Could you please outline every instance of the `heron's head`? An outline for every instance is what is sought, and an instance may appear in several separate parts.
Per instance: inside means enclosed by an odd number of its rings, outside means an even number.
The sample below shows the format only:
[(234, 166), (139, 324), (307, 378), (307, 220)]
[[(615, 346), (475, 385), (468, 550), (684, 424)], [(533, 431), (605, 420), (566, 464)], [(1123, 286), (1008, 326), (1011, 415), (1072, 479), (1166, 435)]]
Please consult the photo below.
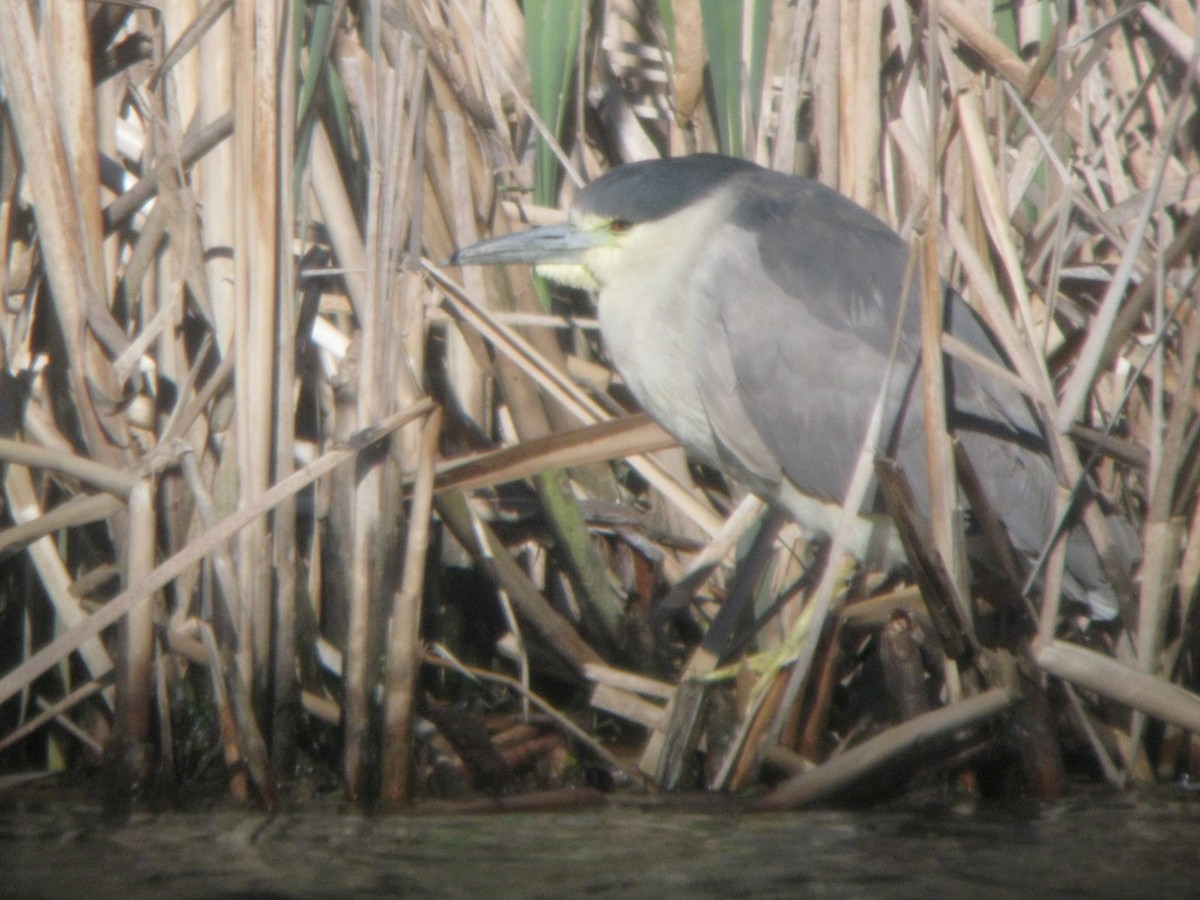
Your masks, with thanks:
[(707, 153), (673, 159), (635, 162), (611, 170), (584, 188), (573, 203), (566, 222), (487, 240), (459, 250), (448, 259), (452, 265), (532, 264), (538, 274), (559, 284), (599, 291), (622, 275), (636, 275), (632, 268), (640, 258), (661, 258), (682, 242), (681, 234), (698, 232), (703, 224), (696, 220), (708, 206), (702, 203), (731, 177), (756, 167), (750, 162)]

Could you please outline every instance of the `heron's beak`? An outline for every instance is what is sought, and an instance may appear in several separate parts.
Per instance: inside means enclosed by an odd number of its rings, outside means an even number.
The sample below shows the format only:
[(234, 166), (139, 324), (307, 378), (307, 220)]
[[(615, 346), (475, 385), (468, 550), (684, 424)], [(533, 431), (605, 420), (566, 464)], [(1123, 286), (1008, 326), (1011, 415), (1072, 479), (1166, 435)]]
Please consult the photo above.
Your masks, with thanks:
[(486, 240), (456, 251), (447, 260), (448, 264), (457, 266), (470, 265), (523, 264), (541, 265), (579, 264), (585, 252), (601, 245), (601, 236), (597, 233), (579, 230), (572, 225), (565, 224), (548, 226)]

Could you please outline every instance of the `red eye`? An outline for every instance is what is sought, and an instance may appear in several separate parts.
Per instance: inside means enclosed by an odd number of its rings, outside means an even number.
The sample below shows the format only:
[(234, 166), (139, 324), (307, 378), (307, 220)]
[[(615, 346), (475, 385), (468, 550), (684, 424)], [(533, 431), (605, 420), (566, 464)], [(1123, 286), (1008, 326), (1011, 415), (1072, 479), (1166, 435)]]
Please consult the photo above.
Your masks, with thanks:
[(618, 219), (613, 219), (609, 225), (609, 230), (615, 234), (620, 234), (628, 232), (632, 227), (632, 223), (626, 220)]

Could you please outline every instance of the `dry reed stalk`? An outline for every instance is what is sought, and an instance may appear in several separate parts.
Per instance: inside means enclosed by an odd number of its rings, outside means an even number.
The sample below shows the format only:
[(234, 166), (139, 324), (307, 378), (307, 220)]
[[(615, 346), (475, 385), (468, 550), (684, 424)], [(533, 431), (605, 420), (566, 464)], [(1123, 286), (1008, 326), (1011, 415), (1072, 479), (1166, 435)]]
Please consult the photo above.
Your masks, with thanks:
[(24, 507), (13, 502), (13, 507), (19, 512), (14, 517), (19, 523), (0, 531), (0, 554), (6, 554), (16, 548), (32, 544), (40, 538), (67, 529), (107, 520), (124, 506), (124, 501), (110, 494), (79, 495), (64, 502), (53, 509), (27, 521), (21, 521), (20, 511)]
[[(233, 133), (234, 119), (232, 112), (223, 112), (203, 124), (190, 128), (178, 146), (177, 154), (179, 162), (186, 170), (196, 165), (203, 170), (231, 149), (225, 140)], [(112, 232), (145, 206), (159, 190), (159, 171), (151, 170), (132, 187), (114, 199), (104, 208), (103, 219), (106, 232)], [(212, 230), (212, 216), (205, 214), (205, 232), (211, 244), (215, 238), (208, 233)], [(211, 279), (215, 285), (220, 285), (220, 279)], [(228, 208), (227, 203), (220, 208)]]
[[(101, 246), (102, 228), (98, 201), (101, 196), (94, 96), (85, 10), (69, 4), (51, 4), (47, 9), (48, 19), (43, 28), (45, 46), (54, 48), (54, 62), (51, 72), (54, 83), (56, 110), (62, 127), (72, 190), (77, 198), (81, 244), (89, 282), (100, 292), (106, 283)], [(89, 300), (100, 301), (99, 293)]]
[(1137, 670), (1114, 659), (1060, 640), (1055, 640), (1047, 644), (1036, 646), (1033, 651), (1038, 665), (1048, 672), (1085, 689), (1094, 691), (1161, 721), (1172, 723), (1192, 732), (1200, 730), (1200, 697), (1176, 685)]
[[(471, 352), (464, 334), (456, 329), (447, 335), (448, 344), (446, 350), (448, 372), (447, 376), (462, 407), (462, 412), (478, 424), (486, 423), (491, 406), (492, 381), (476, 356)], [(454, 232), (465, 236), (478, 235), (475, 225), (475, 208), (472, 199), (470, 170), (468, 166), (467, 141), (463, 118), (451, 113), (443, 117), (447, 153), (444, 162), (448, 169), (444, 174), (446, 187), (453, 205)], [(465, 286), (472, 296), (485, 297), (484, 272), (478, 268), (468, 268), (462, 271)]]
[[(1182, 402), (1174, 403), (1166, 426), (1161, 422), (1161, 411), (1165, 404), (1161, 361), (1164, 354), (1160, 348), (1153, 357), (1157, 361), (1154, 433), (1159, 447), (1157, 465), (1151, 465), (1148, 475), (1151, 482), (1150, 501), (1143, 533), (1144, 557), (1142, 561), (1136, 639), (1136, 665), (1141, 672), (1158, 675), (1162, 658), (1161, 654), (1171, 607), (1171, 595), (1178, 582), (1178, 570), (1183, 547), (1182, 539), (1184, 519), (1177, 514), (1177, 492), (1184, 463), (1184, 442), (1192, 405)], [(1194, 327), (1184, 332), (1179, 361), (1183, 384), (1195, 373), (1200, 351), (1200, 341)], [(1137, 757), (1147, 719), (1141, 711), (1135, 711), (1130, 726), (1131, 744), (1130, 759)], [(1134, 773), (1131, 764), (1126, 773), (1127, 777)]]
[[(891, 460), (879, 459), (876, 464), (876, 476), (908, 558), (942, 649), (951, 662), (964, 667), (975, 666), (980, 648), (968, 605), (963, 597), (946, 560), (941, 554), (929, 524), (920, 513), (905, 472)], [(957, 699), (951, 690), (951, 700)]]
[(963, 94), (957, 99), (958, 120), (971, 161), (972, 179), (976, 188), (979, 206), (992, 246), (1001, 259), (1008, 287), (1012, 290), (1023, 333), (1023, 340), (1014, 336), (1008, 309), (989, 309), (989, 323), (1004, 339), (1006, 330), (1010, 336), (1004, 346), (1014, 364), (1025, 378), (1037, 384), (1045, 384), (1048, 379), (1041, 356), (1033, 351), (1038, 331), (1033, 321), (1028, 291), (1016, 247), (1013, 240), (1008, 212), (988, 145), (982, 105), (977, 94)]
[[(1043, 581), (1042, 602), (1038, 623), (1038, 640), (1043, 641), (1051, 639), (1057, 630), (1060, 620), (1062, 601), (1061, 587), (1063, 575), (1065, 571), (1066, 541), (1059, 539), (1054, 542), (1046, 556), (1046, 562), (1043, 568)], [(1065, 520), (1070, 504), (1070, 494), (1066, 489), (1060, 486), (1055, 495), (1055, 521), (1059, 522)], [(1032, 579), (1037, 572), (1037, 565), (1028, 577)]]
[[(621, 604), (608, 577), (606, 564), (588, 532), (577, 503), (563, 472), (547, 468), (533, 478), (544, 518), (552, 534), (562, 568), (578, 601), (587, 635), (602, 647), (615, 648), (620, 640)], [(570, 414), (538, 396), (535, 386), (503, 357), (496, 362), (496, 384), (519, 441), (535, 440), (571, 423)], [(483, 159), (469, 152), (459, 115), (445, 114), (443, 120), (447, 157), (436, 169), (435, 180), (444, 183), (449, 191), (453, 221), (468, 219), (474, 224), (474, 206), (470, 201), (473, 179), (469, 172), (482, 170)], [(456, 331), (450, 335), (447, 351), (450, 384), (466, 415), (478, 422), (488, 396), (488, 386), (482, 384), (476, 363), (465, 356), (468, 335)], [(490, 300), (493, 306), (535, 313), (543, 308), (533, 293), (520, 287), (523, 280), (515, 282), (513, 291), (497, 289)], [(553, 335), (540, 329), (526, 335), (530, 345), (558, 371), (566, 370), (565, 358)], [(574, 471), (573, 476), (596, 496), (615, 495), (610, 475), (595, 468)], [(463, 57), (478, 59), (483, 51), (465, 41)], [(485, 282), (481, 272), (467, 272), (466, 281), (481, 288)], [(473, 37), (478, 31), (470, 29), (465, 37)]]
[(208, 672), (219, 724), (223, 756), (229, 778), (230, 793), (237, 799), (245, 801), (251, 797), (246, 768), (243, 764), (245, 757), (237, 731), (236, 720), (231, 704), (240, 692), (241, 680), (237, 674), (237, 663), (232, 651), (221, 652), (212, 629), (208, 624), (199, 621), (196, 625), (202, 647), (208, 655)]
[[(228, 134), (232, 134), (234, 119), (234, 79), (238, 58), (234, 50), (232, 15), (216, 15), (197, 46), (198, 67), (203, 74), (203, 90), (199, 91), (197, 113), (202, 127), (211, 128), (220, 123), (227, 123)], [(234, 147), (232, 141), (223, 141), (213, 146), (195, 166), (198, 199), (203, 209), (203, 235), (205, 248), (232, 247), (234, 238)], [(232, 255), (209, 252), (205, 258), (205, 272), (214, 318), (214, 336), (222, 358), (232, 356), (235, 314), (234, 269)], [(186, 141), (180, 155), (188, 159)], [(213, 9), (219, 2), (208, 2), (206, 9)]]
[(935, 741), (952, 738), (964, 729), (980, 724), (1005, 712), (1017, 700), (1012, 692), (1004, 688), (994, 688), (976, 696), (913, 718), (840, 754), (817, 768), (802, 773), (784, 782), (755, 804), (755, 808), (762, 811), (792, 809), (828, 800), (860, 783), (880, 769), (921, 751)]
[[(114, 787), (126, 794), (133, 794), (139, 785), (145, 783), (153, 761), (150, 746), (153, 674), (154, 609), (152, 594), (149, 600), (130, 610), (120, 621), (113, 738), (108, 748), (110, 756), (116, 763), (118, 783)], [(153, 502), (153, 488), (151, 480), (143, 479), (134, 486), (129, 498), (129, 542), (125, 548), (123, 584), (130, 585), (140, 584), (154, 567), (156, 518)]]
[[(234, 53), (244, 63), (235, 70), (234, 109), (234, 289), (235, 293), (234, 346), (239, 376), (235, 381), (235, 429), (239, 508), (253, 507), (269, 486), (272, 454), (270, 445), (274, 382), (273, 371), (277, 270), (282, 247), (290, 255), (290, 222), (281, 234), (279, 216), (279, 192), (290, 187), (279, 180), (279, 91), (278, 50), (281, 44), (284, 1), (256, 0), (233, 5)], [(272, 583), (267, 542), (267, 519), (255, 518), (238, 534), (237, 547), (240, 606), (238, 613), (238, 662), (257, 708), (263, 710), (269, 670)]]
[(657, 612), (676, 611), (688, 605), (717, 567), (730, 557), (736, 546), (752, 527), (761, 520), (766, 512), (766, 504), (754, 495), (747, 495), (727, 517), (721, 527), (693, 556), (674, 583), (669, 594), (660, 603)]
[(817, 46), (813, 75), (814, 133), (818, 156), (815, 178), (828, 187), (837, 188), (842, 177), (839, 166), (841, 157), (840, 140), (841, 110), (839, 88), (840, 78), (841, 18), (838, 3), (819, 3), (816, 9), (814, 24)]
[[(368, 461), (362, 473), (356, 471), (347, 501), (350, 505), (349, 544), (348, 620), (344, 656), (343, 779), (351, 799), (366, 798), (373, 687), (377, 678), (379, 642), (372, 639), (377, 633), (375, 622), (380, 605), (391, 592), (391, 579), (381, 579), (380, 562), (394, 550), (385, 539), (386, 528), (382, 520), (382, 460)], [(383, 329), (378, 321), (381, 306), (377, 299), (378, 244), (372, 228), (378, 218), (379, 174), (370, 181), (368, 230), (365, 239), (367, 268), (364, 289), (364, 305), (355, 308), (359, 324), (357, 380), (347, 379), (348, 403), (353, 409), (349, 421), (359, 425), (371, 421), (371, 414), (383, 407), (385, 386), (375, 384), (378, 336)], [(377, 147), (370, 151), (379, 173), (383, 165), (378, 160)]]
[[(601, 649), (611, 653), (619, 645), (621, 605), (608, 578), (606, 561), (602, 559), (585, 525), (582, 513), (571, 492), (566, 473), (559, 469), (543, 469), (532, 478), (542, 513), (561, 558), (561, 565), (577, 598), (585, 635)], [(551, 412), (543, 403), (532, 380), (526, 377), (517, 365), (504, 356), (496, 362), (496, 381), (518, 440), (525, 441), (542, 438), (553, 432)], [(550, 348), (535, 339), (530, 340), (531, 350), (546, 359), (547, 365), (561, 375), (566, 369), (559, 347)]]
[(961, 539), (962, 523), (957, 511), (959, 493), (946, 415), (942, 338), (942, 323), (944, 303), (944, 289), (937, 273), (937, 215), (931, 210), (926, 221), (929, 229), (921, 238), (921, 367), (925, 417), (925, 441), (931, 524), (933, 541), (955, 584), (954, 598), (966, 617), (968, 604), (966, 561)]
[[(771, 168), (783, 171), (803, 171), (802, 164), (798, 156), (799, 142), (796, 130), (790, 123), (794, 123), (800, 110), (802, 89), (811, 85), (811, 54), (813, 19), (813, 9), (811, 3), (796, 3), (787, 36), (787, 42), (782, 72), (782, 84), (771, 156)], [(761, 108), (770, 109), (769, 101), (764, 101)], [(760, 133), (764, 139), (768, 130), (764, 127)], [(767, 78), (764, 90), (768, 90), (771, 82)], [(756, 158), (765, 159), (765, 153), (759, 153)]]
[[(930, 523), (934, 545), (953, 581), (953, 600), (961, 609), (963, 618), (967, 618), (969, 602), (965, 553), (961, 536), (961, 520), (956, 512), (959, 494), (947, 421), (943, 348), (944, 289), (939, 272), (940, 205), (927, 198), (925, 205), (925, 220), (918, 246), (910, 246), (909, 255), (919, 261), (920, 335), (921, 373), (925, 431), (924, 435)], [(924, 177), (927, 184), (936, 184), (939, 169), (938, 144), (938, 115), (929, 116), (925, 138), (927, 148)], [(936, 113), (938, 96), (943, 87), (944, 78), (940, 66), (933, 66), (927, 77), (925, 98), (928, 109)], [(938, 59), (940, 46), (938, 29), (928, 28), (925, 55), (930, 59)], [(936, 21), (937, 5), (935, 0), (927, 13)]]
[(881, 45), (883, 0), (866, 0), (862, 2), (841, 5), (838, 96), (841, 106), (838, 121), (842, 131), (838, 145), (841, 156), (838, 165), (840, 191), (868, 209), (875, 209), (879, 182), (880, 119), (876, 116), (860, 114), (862, 109), (878, 109), (880, 98), (880, 70), (883, 54)]
[[(987, 30), (986, 26), (975, 17), (960, 0), (937, 0), (937, 12), (941, 19), (953, 30), (1003, 78), (1015, 87), (1022, 89), (1031, 82), (1030, 68), (995, 35)], [(1033, 98), (1039, 105), (1048, 106), (1055, 101), (1055, 85), (1051, 81), (1044, 79), (1036, 82)]]
[(72, 453), (0, 437), (0, 459), (23, 466), (54, 470), (85, 482), (120, 497), (127, 497), (138, 483), (137, 477), (128, 471), (116, 469), (91, 459), (80, 457)]
[(560, 431), (542, 438), (441, 462), (437, 469), (437, 488), (439, 492), (457, 490), (466, 491), (511, 482), (569, 462), (576, 466), (589, 463), (644, 454), (654, 450), (675, 446), (675, 440), (643, 413), (599, 422), (569, 431)]
[(381, 748), (382, 753), (380, 797), (386, 801), (402, 804), (408, 800), (412, 744), (412, 719), (416, 705), (417, 677), (422, 656), (420, 616), (432, 506), (435, 464), (442, 420), (440, 412), (436, 410), (423, 424), (420, 449), (413, 489), (400, 585), (392, 601), (384, 683), (384, 709)]
[[(291, 237), (296, 223), (295, 201), (290, 186), (294, 183), (295, 133), (291, 125), (296, 119), (296, 81), (286, 75), (296, 69), (295, 5), (286, 3), (281, 7), (279, 68), (282, 75), (279, 86), (278, 191), (278, 224), (280, 235), (276, 245), (276, 274), (275, 295), (279, 300), (276, 316), (273, 355), (274, 405), (274, 429), (271, 464), (274, 480), (288, 478), (295, 469), (296, 439), (296, 333), (298, 324), (296, 314), (297, 278)], [(288, 773), (294, 770), (300, 710), (299, 685), (297, 679), (297, 628), (298, 578), (296, 504), (295, 497), (285, 499), (273, 514), (271, 532), (274, 587), (271, 622), (270, 685), (270, 744), (275, 771)]]

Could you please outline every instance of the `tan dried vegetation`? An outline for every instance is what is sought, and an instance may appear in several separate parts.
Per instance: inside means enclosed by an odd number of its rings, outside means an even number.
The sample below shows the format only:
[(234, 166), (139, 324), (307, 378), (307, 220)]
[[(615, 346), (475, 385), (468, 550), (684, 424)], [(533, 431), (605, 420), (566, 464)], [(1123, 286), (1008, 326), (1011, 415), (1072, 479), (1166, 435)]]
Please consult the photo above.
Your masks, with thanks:
[[(1061, 751), (1081, 750), (1114, 785), (1195, 775), (1200, 764), (1195, 598), (1200, 584), (1197, 68), (1194, 8), (1184, 1), (174, 0), (0, 2), (0, 763), (11, 777), (106, 758), (117, 794), (193, 775), (219, 752), (231, 790), (272, 804), (299, 757), (325, 754), (350, 796), (403, 801), (433, 784), (441, 753), (460, 777), (491, 790), (511, 789), (552, 748), (582, 748), (583, 758), (629, 782), (724, 789), (781, 781), (769, 806), (815, 801), (869, 784), (874, 791), (915, 770), (1009, 758), (1035, 791), (1061, 785)], [(661, 430), (629, 408), (580, 297), (550, 297), (523, 272), (440, 269), (454, 248), (563, 209), (581, 182), (625, 160), (717, 149), (835, 185), (909, 236), (922, 235), (942, 271), (995, 327), (1031, 396), (1042, 398), (1065, 484), (1087, 469), (1108, 500), (1138, 523), (1146, 551), (1115, 623), (1089, 622), (1058, 602), (1059, 553), (1024, 600), (956, 600), (953, 579), (922, 578), (922, 593), (842, 568), (803, 578), (804, 536), (788, 526), (762, 542), (757, 578), (728, 577), (740, 536), (756, 530), (762, 511), (691, 469)], [(751, 592), (761, 619), (733, 645), (703, 638), (721, 599)], [(500, 733), (487, 707), (533, 726)], [(534, 767), (543, 785), (564, 780), (560, 766)], [(664, 602), (679, 608), (665, 624), (650, 614)]]

